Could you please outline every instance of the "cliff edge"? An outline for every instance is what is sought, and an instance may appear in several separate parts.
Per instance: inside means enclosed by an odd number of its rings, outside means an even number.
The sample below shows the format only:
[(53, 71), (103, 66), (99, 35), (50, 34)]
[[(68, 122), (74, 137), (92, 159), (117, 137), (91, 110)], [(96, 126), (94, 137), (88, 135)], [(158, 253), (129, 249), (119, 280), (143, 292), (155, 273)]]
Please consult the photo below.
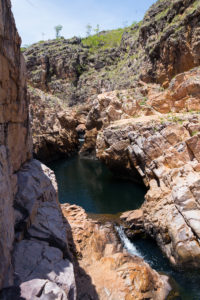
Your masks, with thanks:
[(17, 32), (11, 10), (10, 0), (0, 0), (0, 37), (1, 41), (0, 54), (0, 139), (0, 226), (1, 233), (0, 238), (0, 299), (28, 299), (50, 297), (50, 295), (57, 295), (57, 299), (76, 299), (76, 291), (73, 267), (67, 245), (66, 225), (64, 225), (62, 215), (57, 196), (57, 187), (53, 172), (39, 162), (32, 159), (32, 143), (29, 125), (28, 100), (26, 91), (25, 63), (20, 51), (21, 40)]

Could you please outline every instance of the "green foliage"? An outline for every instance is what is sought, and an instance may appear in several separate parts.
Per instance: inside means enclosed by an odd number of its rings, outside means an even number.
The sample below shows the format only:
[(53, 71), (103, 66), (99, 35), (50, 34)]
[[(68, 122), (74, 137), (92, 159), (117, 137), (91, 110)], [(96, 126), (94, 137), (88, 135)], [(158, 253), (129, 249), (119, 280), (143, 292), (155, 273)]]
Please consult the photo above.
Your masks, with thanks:
[(97, 27), (95, 30), (96, 34), (83, 39), (82, 38), (82, 43), (84, 46), (88, 46), (90, 47), (90, 51), (93, 52), (96, 50), (100, 49), (104, 50), (105, 49), (119, 46), (121, 41), (122, 36), (125, 30), (120, 28), (115, 30), (108, 31), (103, 34), (100, 34), (99, 31), (99, 25), (97, 25)]
[(200, 132), (198, 131), (192, 131), (191, 135), (194, 136), (198, 134)]
[(166, 9), (162, 11), (158, 14), (155, 16), (155, 20), (157, 21), (167, 16), (168, 13), (170, 8), (168, 6)]
[(83, 65), (78, 64), (80, 65), (77, 65), (77, 72), (80, 77), (84, 72), (86, 69), (86, 65), (82, 64)]
[(27, 48), (25, 47), (21, 47), (20, 49), (22, 53), (26, 51)]
[(157, 132), (158, 130), (158, 128), (157, 127), (153, 127), (154, 132)]
[(97, 24), (95, 29), (94, 27), (94, 31), (96, 35), (99, 35), (100, 29), (100, 25), (98, 24)]
[(139, 106), (145, 106), (147, 101), (147, 98), (145, 96), (142, 101), (141, 100), (139, 104), (141, 105)]
[(170, 121), (174, 123), (180, 123), (178, 124), (182, 125), (184, 120), (180, 117), (179, 116), (171, 115), (172, 116), (168, 115), (168, 121)]
[[(132, 25), (130, 26), (132, 27), (138, 24), (138, 22), (137, 21), (133, 21)], [(141, 22), (140, 21), (140, 23), (141, 23)]]
[(60, 33), (63, 28), (63, 26), (62, 25), (58, 25), (54, 27), (56, 34), (56, 38), (59, 38), (60, 37)]
[(26, 51), (26, 49), (31, 45), (26, 44), (24, 45), (20, 48), (20, 49), (22, 53)]
[(162, 124), (162, 125), (167, 121), (165, 119), (161, 117), (160, 120), (160, 124)]

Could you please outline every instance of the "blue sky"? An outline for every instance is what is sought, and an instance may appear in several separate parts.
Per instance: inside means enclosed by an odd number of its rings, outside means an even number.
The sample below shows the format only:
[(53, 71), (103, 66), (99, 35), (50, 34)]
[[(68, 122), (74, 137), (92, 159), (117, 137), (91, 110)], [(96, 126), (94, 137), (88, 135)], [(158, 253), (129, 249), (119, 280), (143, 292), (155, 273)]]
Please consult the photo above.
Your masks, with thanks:
[(101, 30), (119, 28), (126, 24), (129, 25), (133, 23), (133, 21), (138, 21), (142, 19), (146, 11), (156, 0), (76, 0), (11, 0), (12, 4), (12, 8), (18, 30), (22, 38), (22, 45), (31, 44), (43, 39), (51, 39), (55, 37), (54, 26), (60, 24), (64, 27), (61, 34), (66, 38), (74, 36), (86, 36), (86, 26), (88, 23), (94, 27), (99, 24)]

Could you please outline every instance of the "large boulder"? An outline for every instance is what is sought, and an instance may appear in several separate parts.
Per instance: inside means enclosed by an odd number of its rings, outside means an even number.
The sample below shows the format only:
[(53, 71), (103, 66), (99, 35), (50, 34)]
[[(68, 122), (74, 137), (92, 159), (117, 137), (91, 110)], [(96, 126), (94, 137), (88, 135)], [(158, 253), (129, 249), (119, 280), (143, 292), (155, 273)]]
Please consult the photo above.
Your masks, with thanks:
[[(138, 180), (138, 175), (143, 181), (149, 189), (145, 197), (146, 199), (142, 207), (142, 212), (139, 219), (136, 213), (121, 216), (126, 222), (128, 228), (139, 229), (144, 230), (155, 239), (172, 264), (190, 268), (200, 266), (200, 246), (199, 242), (200, 234), (199, 230), (200, 222), (199, 197), (200, 181), (199, 165), (200, 161), (199, 152), (199, 137), (200, 121), (199, 114), (190, 113), (181, 115), (162, 115), (162, 117), (154, 116), (145, 117), (138, 119), (133, 119), (117, 121), (99, 133), (97, 137), (97, 157), (104, 161), (112, 169), (119, 168), (128, 174), (132, 180)], [(137, 172), (137, 177), (133, 174)], [(121, 144), (119, 148), (119, 140)]]
[[(145, 298), (164, 300), (170, 292), (171, 288), (168, 282), (168, 278), (155, 272), (143, 259), (129, 254), (123, 247), (115, 230), (113, 224), (108, 222), (103, 224), (97, 220), (89, 218), (83, 209), (75, 205), (64, 204), (62, 207), (63, 214), (67, 219), (71, 227), (72, 233), (72, 238), (69, 244), (76, 261), (75, 266), (75, 270), (77, 281), (78, 291), (77, 299), (83, 299), (106, 300), (110, 299), (114, 300), (131, 299), (147, 299)], [(89, 281), (91, 277), (92, 282)]]
[(57, 196), (57, 187), (53, 172), (39, 162), (32, 159), (32, 143), (30, 130), (28, 106), (28, 98), (26, 93), (25, 64), (20, 49), (21, 40), (17, 32), (11, 10), (10, 0), (0, 0), (0, 36), (1, 40), (0, 55), (0, 153), (0, 228), (1, 232), (0, 239), (0, 298), (8, 300), (15, 299), (47, 299), (51, 297), (63, 299), (76, 299), (76, 290), (73, 266), (67, 244), (66, 225), (64, 223)]

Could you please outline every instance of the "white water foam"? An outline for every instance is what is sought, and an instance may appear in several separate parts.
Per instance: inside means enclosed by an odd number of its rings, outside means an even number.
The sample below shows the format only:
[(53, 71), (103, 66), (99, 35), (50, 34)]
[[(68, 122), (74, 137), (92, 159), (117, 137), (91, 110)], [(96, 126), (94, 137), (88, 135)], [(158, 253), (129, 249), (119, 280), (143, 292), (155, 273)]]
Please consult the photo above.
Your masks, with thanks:
[(144, 258), (142, 254), (138, 251), (134, 244), (129, 240), (124, 231), (122, 226), (115, 226), (116, 231), (117, 231), (121, 241), (125, 249), (132, 255), (138, 256)]

